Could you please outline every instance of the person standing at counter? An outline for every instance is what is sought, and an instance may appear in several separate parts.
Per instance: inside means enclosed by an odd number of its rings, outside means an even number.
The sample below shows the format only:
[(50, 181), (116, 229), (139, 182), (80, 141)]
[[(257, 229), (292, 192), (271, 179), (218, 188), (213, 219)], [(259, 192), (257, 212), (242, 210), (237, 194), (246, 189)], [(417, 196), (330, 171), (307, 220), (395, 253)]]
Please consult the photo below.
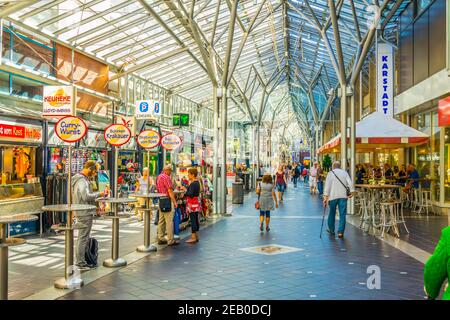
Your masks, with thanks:
[[(72, 204), (81, 204), (96, 205), (95, 200), (100, 197), (102, 197), (106, 194), (103, 192), (93, 192), (93, 183), (91, 179), (96, 175), (98, 170), (97, 163), (93, 160), (88, 160), (84, 165), (83, 170), (79, 173), (73, 176), (71, 184), (72, 190)], [(86, 249), (90, 235), (94, 216), (96, 214), (96, 210), (90, 211), (78, 211), (76, 214), (77, 221), (76, 225), (83, 228), (78, 230), (78, 235), (76, 243), (76, 265), (79, 269), (84, 270), (96, 267), (97, 266), (88, 265), (85, 258)]]
[[(172, 165), (169, 164), (164, 167), (163, 171), (157, 178), (156, 184), (158, 193), (164, 194), (165, 196), (160, 198), (160, 206), (158, 223), (157, 234), (158, 240), (158, 244), (162, 245), (167, 243), (169, 247), (170, 246), (177, 245), (180, 244), (174, 240), (174, 227), (173, 223), (174, 217), (174, 209), (177, 208), (177, 202), (173, 190), (174, 190), (172, 181), (171, 177), (172, 171)], [(171, 205), (171, 210), (167, 212), (161, 211), (161, 201), (165, 202), (169, 202)], [(164, 239), (164, 235), (167, 231), (167, 241)]]
[(186, 209), (189, 214), (191, 225), (192, 232), (191, 239), (187, 240), (186, 243), (193, 244), (199, 242), (199, 238), (198, 233), (200, 224), (199, 221), (199, 213), (201, 209), (200, 201), (199, 197), (200, 195), (201, 187), (200, 183), (197, 178), (198, 176), (198, 172), (196, 168), (192, 168), (188, 170), (188, 176), (190, 183), (185, 194), (186, 200)]

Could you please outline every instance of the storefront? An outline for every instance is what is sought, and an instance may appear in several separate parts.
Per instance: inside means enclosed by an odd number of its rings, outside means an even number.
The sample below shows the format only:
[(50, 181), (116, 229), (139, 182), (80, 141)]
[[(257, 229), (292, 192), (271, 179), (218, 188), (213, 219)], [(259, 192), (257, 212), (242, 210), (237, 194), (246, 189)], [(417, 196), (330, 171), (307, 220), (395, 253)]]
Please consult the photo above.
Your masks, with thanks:
[[(43, 156), (42, 139), (43, 132), (41, 121), (25, 120), (15, 120), (11, 118), (3, 117), (0, 121), (0, 170), (1, 174), (0, 197), (0, 215), (10, 215), (27, 213), (31, 214), (35, 214), (39, 213), (44, 203), (44, 199), (41, 185)], [(38, 231), (37, 222), (28, 222), (30, 223), (11, 224), (9, 231), (11, 235), (24, 234), (30, 234)]]

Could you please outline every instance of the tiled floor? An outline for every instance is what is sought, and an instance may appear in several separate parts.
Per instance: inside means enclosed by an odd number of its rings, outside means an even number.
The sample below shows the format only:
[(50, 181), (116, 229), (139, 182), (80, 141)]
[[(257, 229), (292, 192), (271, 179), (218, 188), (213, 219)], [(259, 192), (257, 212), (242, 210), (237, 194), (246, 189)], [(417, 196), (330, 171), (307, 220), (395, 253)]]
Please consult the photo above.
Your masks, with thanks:
[[(202, 230), (200, 242), (193, 246), (183, 243), (179, 246), (162, 250), (85, 286), (62, 297), (62, 299), (420, 299), (424, 299), (422, 275), (423, 264), (384, 242), (348, 224), (345, 240), (332, 238), (326, 234), (319, 238), (321, 222), (321, 202), (317, 196), (311, 196), (303, 185), (295, 190), (291, 185), (279, 210), (274, 211), (270, 231), (260, 233), (258, 223), (258, 214), (253, 207), (254, 199), (246, 199), (246, 204), (233, 206), (233, 216), (219, 221)], [(268, 255), (240, 250), (264, 245), (274, 245), (285, 246), (300, 250), (279, 254)], [(368, 289), (368, 266), (378, 266), (381, 272), (381, 289)]]

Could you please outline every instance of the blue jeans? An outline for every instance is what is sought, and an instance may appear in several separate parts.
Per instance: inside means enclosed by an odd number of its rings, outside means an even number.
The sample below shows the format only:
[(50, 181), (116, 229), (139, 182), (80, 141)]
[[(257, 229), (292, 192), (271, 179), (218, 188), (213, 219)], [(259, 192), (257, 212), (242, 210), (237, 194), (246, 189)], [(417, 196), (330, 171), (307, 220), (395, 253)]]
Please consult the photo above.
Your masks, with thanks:
[(318, 187), (319, 195), (322, 195), (323, 193), (323, 181), (318, 181)]
[(293, 178), (293, 183), (296, 188), (297, 186), (297, 184), (298, 178), (299, 177), (295, 176)]
[(339, 209), (339, 222), (338, 233), (344, 233), (345, 229), (346, 222), (347, 200), (346, 198), (342, 198), (340, 199), (336, 199), (329, 201), (329, 207), (330, 209), (328, 219), (328, 229), (333, 232), (335, 232), (335, 220), (337, 206)]

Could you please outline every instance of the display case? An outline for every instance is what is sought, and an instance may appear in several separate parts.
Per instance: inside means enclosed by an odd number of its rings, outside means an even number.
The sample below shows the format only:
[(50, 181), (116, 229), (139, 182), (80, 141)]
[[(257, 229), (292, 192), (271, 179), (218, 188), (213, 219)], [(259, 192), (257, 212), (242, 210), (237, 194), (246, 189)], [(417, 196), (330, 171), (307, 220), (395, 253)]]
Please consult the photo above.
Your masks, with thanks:
[(27, 213), (37, 213), (41, 212), (41, 209), (44, 204), (44, 199), (42, 189), (40, 182), (33, 183), (9, 184), (0, 185), (0, 216)]

